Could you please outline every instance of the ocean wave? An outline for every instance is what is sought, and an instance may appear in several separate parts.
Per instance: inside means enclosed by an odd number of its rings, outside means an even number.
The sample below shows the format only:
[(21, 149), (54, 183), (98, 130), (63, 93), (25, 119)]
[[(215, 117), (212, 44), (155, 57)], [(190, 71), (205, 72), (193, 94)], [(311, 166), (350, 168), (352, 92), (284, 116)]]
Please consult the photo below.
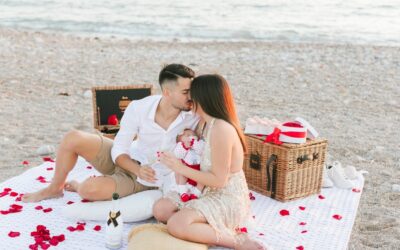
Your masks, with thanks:
[(118, 35), (147, 38), (186, 39), (247, 40), (273, 41), (280, 40), (298, 42), (319, 42), (362, 43), (400, 45), (400, 21), (398, 17), (400, 12), (400, 3), (395, 0), (385, 0), (379, 3), (356, 0), (349, 2), (334, 0), (330, 1), (318, 0), (312, 2), (306, 2), (299, 0), (287, 0), (273, 1), (253, 0), (246, 2), (239, 0), (221, 0), (217, 2), (210, 0), (204, 0), (200, 3), (183, 0), (176, 0), (173, 4), (160, 0), (147, 1), (143, 0), (87, 0), (83, 1), (67, 0), (25, 0), (21, 1), (3, 0), (0, 4), (0, 26), (41, 30), (55, 30), (60, 31)]

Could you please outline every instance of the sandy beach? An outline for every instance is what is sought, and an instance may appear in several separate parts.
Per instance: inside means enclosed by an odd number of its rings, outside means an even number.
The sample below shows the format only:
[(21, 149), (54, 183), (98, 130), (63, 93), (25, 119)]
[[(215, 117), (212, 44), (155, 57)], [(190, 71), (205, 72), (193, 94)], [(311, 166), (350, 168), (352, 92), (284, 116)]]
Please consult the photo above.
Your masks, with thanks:
[[(400, 184), (400, 132), (396, 127), (400, 122), (400, 47), (349, 45), (300, 44), (256, 42), (165, 42), (145, 40), (140, 41), (123, 38), (84, 36), (59, 33), (49, 33), (0, 29), (0, 118), (3, 127), (0, 132), (0, 182), (42, 163), (42, 158), (35, 152), (41, 145), (52, 145), (56, 147), (64, 134), (71, 129), (93, 131), (92, 98), (83, 94), (93, 86), (153, 83), (158, 90), (157, 80), (159, 70), (164, 63), (176, 62), (190, 65), (198, 74), (219, 72), (228, 79), (234, 92), (240, 118), (243, 125), (247, 117), (256, 115), (285, 121), (300, 116), (306, 118), (320, 132), (321, 136), (329, 140), (329, 160), (339, 160), (345, 165), (353, 165), (359, 170), (367, 170), (365, 186), (348, 249), (399, 249), (400, 243), (400, 192), (393, 190), (392, 184)], [(25, 160), (30, 162), (28, 167), (21, 164)]]

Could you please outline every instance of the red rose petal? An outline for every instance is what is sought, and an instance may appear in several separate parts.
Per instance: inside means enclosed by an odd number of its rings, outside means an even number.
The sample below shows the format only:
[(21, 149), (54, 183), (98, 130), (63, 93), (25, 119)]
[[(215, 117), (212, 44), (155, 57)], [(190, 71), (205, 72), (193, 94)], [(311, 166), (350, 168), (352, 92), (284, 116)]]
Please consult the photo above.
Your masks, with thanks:
[(301, 244), (300, 246), (297, 246), (296, 249), (299, 250), (304, 250), (304, 248)]
[(43, 161), (48, 162), (54, 162), (54, 160), (50, 157), (43, 157), (43, 159), (42, 157)]
[(4, 188), (3, 191), (5, 192), (9, 192), (13, 190), (10, 188)]
[(320, 199), (324, 199), (326, 198), (322, 195), (319, 195), (318, 198)]
[(52, 167), (50, 167), (45, 170), (49, 171), (54, 170), (54, 168)]
[(44, 180), (46, 178), (42, 176), (39, 176), (35, 179), (38, 180)]
[(354, 188), (353, 187), (352, 192), (359, 193), (361, 192), (361, 190), (356, 188)]
[(82, 199), (81, 202), (85, 203), (88, 202), (92, 202), (90, 200), (86, 199)]
[(52, 237), (50, 241), (49, 240), (49, 244), (53, 246), (57, 246), (59, 242), (57, 237)]
[(3, 192), (1, 193), (0, 194), (0, 198), (9, 194), (9, 192)]
[(44, 250), (48, 249), (50, 246), (50, 244), (43, 243), (41, 244), (40, 245), (43, 250)]
[(96, 225), (93, 229), (96, 231), (100, 231), (101, 230), (101, 226), (100, 225)]
[(18, 197), (14, 200), (17, 202), (22, 201), (22, 197), (20, 197), (22, 196)]
[(79, 231), (84, 231), (85, 227), (83, 226), (85, 225), (79, 224), (76, 226), (76, 230)]
[(36, 229), (37, 231), (41, 231), (46, 230), (46, 227), (43, 225), (37, 225)]
[(77, 225), (81, 225), (85, 226), (86, 224), (86, 222), (77, 222)]
[(20, 236), (20, 232), (16, 232), (10, 231), (8, 234), (9, 237), (14, 238)]
[(306, 230), (304, 230), (300, 232), (303, 234), (309, 232)]
[(9, 213), (9, 211), (7, 210), (1, 210), (0, 213), (4, 215), (10, 214)]
[(23, 206), (15, 204), (12, 204), (10, 207), (14, 209), (20, 210), (24, 207)]
[(22, 162), (22, 165), (29, 165), (29, 162), (25, 160), (25, 161)]
[(44, 208), (40, 205), (38, 206), (36, 206), (35, 209), (38, 210), (42, 210)]
[(29, 245), (29, 249), (34, 250), (38, 250), (38, 245), (34, 244), (30, 244), (32, 245)]
[(52, 208), (47, 208), (42, 210), (44, 211), (42, 212), (47, 213), (52, 211)]
[(341, 220), (342, 218), (342, 216), (337, 214), (333, 215), (332, 217), (337, 220)]
[(249, 198), (253, 197), (254, 195), (253, 196), (252, 192), (249, 192)]
[(60, 234), (62, 235), (56, 236), (53, 237), (57, 237), (58, 242), (62, 242), (66, 239), (65, 238), (64, 234)]
[(94, 167), (90, 166), (85, 167), (88, 169), (92, 169)]
[(299, 206), (299, 209), (304, 211), (304, 210), (307, 208), (303, 206)]
[(66, 228), (68, 229), (67, 230), (71, 231), (69, 232), (74, 232), (76, 229), (74, 227), (70, 226)]
[(73, 204), (75, 202), (71, 201), (69, 201), (68, 200), (67, 205)]
[(40, 180), (41, 183), (47, 183), (47, 181), (45, 180)]
[(264, 236), (264, 234), (263, 233), (259, 233), (259, 236)]
[(303, 226), (307, 224), (306, 222), (300, 222), (299, 225)]
[(286, 216), (290, 215), (289, 211), (284, 209), (280, 211), (280, 215), (282, 216)]
[(36, 244), (40, 244), (44, 242), (44, 241), (43, 237), (39, 236), (36, 236), (35, 238), (35, 242)]
[(10, 196), (14, 197), (18, 196), (18, 193), (16, 192), (12, 192), (11, 191)]
[(21, 209), (9, 208), (8, 212), (11, 213), (17, 213), (23, 211)]
[(240, 232), (244, 233), (248, 233), (247, 228), (245, 227), (241, 228), (240, 227)]

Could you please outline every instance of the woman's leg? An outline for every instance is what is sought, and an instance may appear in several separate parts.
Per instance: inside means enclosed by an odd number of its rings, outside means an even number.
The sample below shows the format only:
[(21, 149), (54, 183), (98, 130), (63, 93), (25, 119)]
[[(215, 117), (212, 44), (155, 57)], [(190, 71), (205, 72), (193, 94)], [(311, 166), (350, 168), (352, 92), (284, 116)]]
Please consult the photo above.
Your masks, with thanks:
[(175, 213), (179, 210), (178, 209), (176, 205), (170, 200), (166, 198), (160, 198), (153, 206), (153, 216), (159, 221), (163, 223), (167, 223), (168, 219)]
[(251, 239), (245, 235), (243, 235), (243, 240), (238, 243), (236, 242), (234, 237), (230, 235), (224, 234), (221, 235), (219, 240), (217, 240), (217, 236), (215, 230), (209, 225), (204, 217), (200, 215), (194, 210), (185, 208), (178, 212), (173, 215), (168, 221), (167, 225), (169, 233), (174, 236), (181, 239), (189, 241), (201, 243), (209, 245), (216, 245), (235, 249), (240, 250), (251, 250), (266, 249), (263, 245)]

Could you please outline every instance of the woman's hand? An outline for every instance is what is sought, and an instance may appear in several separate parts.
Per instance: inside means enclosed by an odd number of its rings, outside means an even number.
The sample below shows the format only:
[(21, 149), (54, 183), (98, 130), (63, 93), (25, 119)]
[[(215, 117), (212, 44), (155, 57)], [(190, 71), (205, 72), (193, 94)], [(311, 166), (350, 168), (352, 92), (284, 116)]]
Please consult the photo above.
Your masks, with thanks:
[(169, 152), (161, 152), (159, 160), (162, 163), (173, 171), (179, 173), (179, 167), (180, 169), (183, 165), (183, 164), (180, 159), (179, 159), (171, 153)]

